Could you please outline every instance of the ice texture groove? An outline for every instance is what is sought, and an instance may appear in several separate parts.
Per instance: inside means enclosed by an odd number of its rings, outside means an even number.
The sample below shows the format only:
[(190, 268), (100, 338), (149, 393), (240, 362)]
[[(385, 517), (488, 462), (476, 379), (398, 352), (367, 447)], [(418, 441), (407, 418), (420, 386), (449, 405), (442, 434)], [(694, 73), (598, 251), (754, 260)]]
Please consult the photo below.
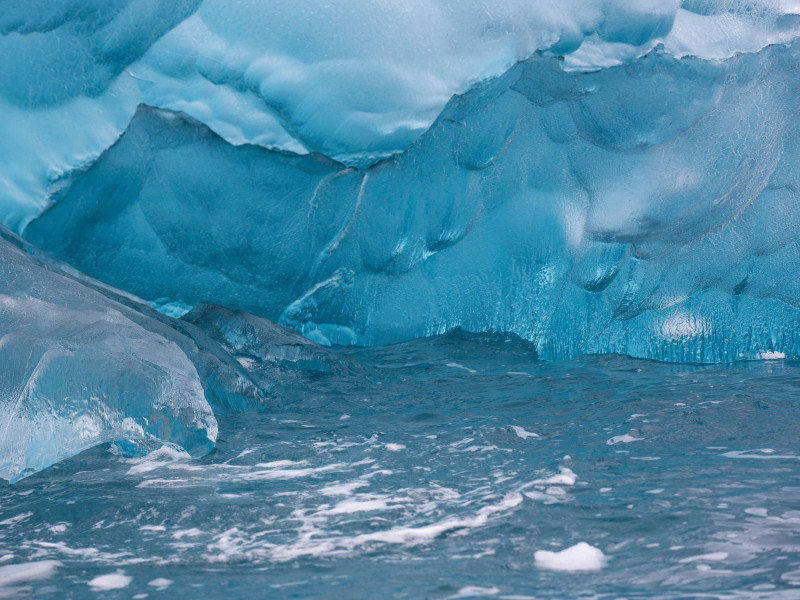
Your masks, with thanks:
[(461, 328), (473, 331), (508, 331), (534, 342), (542, 358), (565, 358), (587, 353), (623, 353), (638, 357), (690, 362), (713, 362), (762, 357), (773, 353), (800, 356), (800, 280), (796, 277), (798, 204), (798, 42), (719, 60), (679, 58), (659, 49), (626, 64), (589, 73), (565, 70), (557, 57), (537, 56), (453, 99), (431, 128), (405, 152), (362, 171), (316, 154), (301, 156), (245, 145), (235, 147), (189, 116), (142, 106), (119, 142), (55, 198), (56, 203), (25, 230), (30, 239), (92, 275), (148, 299), (164, 297), (189, 306), (208, 301), (273, 319), (320, 343), (381, 345)]

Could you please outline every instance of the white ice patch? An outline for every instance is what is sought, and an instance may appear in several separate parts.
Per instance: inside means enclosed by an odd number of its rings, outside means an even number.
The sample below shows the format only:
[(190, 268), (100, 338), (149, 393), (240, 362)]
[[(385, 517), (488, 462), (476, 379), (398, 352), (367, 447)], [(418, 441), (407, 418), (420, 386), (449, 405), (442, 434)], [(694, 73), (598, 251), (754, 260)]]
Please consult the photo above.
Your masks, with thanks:
[(601, 550), (584, 542), (582, 542), (559, 552), (554, 552), (543, 550), (536, 551), (534, 557), (537, 566), (544, 569), (562, 571), (594, 571), (601, 570), (607, 561), (606, 557)]
[(51, 577), (55, 572), (57, 567), (63, 566), (61, 562), (54, 560), (46, 560), (44, 561), (31, 562), (7, 565), (0, 567), (0, 597), (6, 597), (2, 592), (2, 588), (32, 581)]
[(96, 592), (122, 589), (128, 586), (133, 578), (120, 572), (98, 576), (88, 582), (88, 585)]
[(156, 578), (148, 583), (149, 586), (156, 587), (159, 591), (165, 589), (171, 585), (172, 585), (173, 581), (165, 578)]

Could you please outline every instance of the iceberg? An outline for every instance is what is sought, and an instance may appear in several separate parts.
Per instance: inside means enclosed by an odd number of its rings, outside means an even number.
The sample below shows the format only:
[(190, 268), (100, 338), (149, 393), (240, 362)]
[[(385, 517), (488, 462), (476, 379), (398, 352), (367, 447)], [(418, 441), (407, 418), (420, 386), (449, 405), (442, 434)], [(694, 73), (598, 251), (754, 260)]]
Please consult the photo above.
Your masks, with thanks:
[(159, 440), (180, 446), (196, 457), (213, 449), (217, 434), (216, 413), (258, 409), (270, 390), (256, 385), (233, 359), (195, 327), (160, 315), (136, 298), (98, 283), (57, 262), (0, 226), (0, 365), (0, 477), (13, 481), (103, 442)]
[(568, 69), (561, 57), (538, 55), (452, 99), (432, 127), (404, 152), (363, 170), (317, 154), (298, 155), (247, 144), (234, 146), (188, 115), (142, 105), (121, 139), (53, 198), (54, 204), (24, 230), (30, 240), (93, 276), (150, 300), (164, 298), (188, 306), (209, 302), (270, 318), (320, 343), (381, 345), (454, 330), (511, 332), (534, 343), (542, 359), (566, 358), (588, 353), (623, 353), (638, 357), (691, 362), (711, 362), (753, 358), (775, 352), (799, 356), (800, 284), (791, 267), (800, 261), (796, 244), (798, 131), (798, 81), (794, 74), (800, 44), (791, 42), (719, 60), (675, 56), (660, 46), (633, 61), (591, 72)]

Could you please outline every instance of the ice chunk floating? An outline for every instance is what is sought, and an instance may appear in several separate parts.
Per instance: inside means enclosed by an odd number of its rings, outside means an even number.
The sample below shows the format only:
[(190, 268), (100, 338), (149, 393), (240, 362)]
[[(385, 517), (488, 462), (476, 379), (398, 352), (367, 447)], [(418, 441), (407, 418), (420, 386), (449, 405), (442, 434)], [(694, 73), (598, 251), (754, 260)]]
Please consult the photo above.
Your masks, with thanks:
[(793, 0), (449, 0), (323, 1), (185, 0), (0, 0), (0, 598), (197, 598), (269, 597), (796, 599), (800, 578), (797, 527), (800, 325), (800, 6)]

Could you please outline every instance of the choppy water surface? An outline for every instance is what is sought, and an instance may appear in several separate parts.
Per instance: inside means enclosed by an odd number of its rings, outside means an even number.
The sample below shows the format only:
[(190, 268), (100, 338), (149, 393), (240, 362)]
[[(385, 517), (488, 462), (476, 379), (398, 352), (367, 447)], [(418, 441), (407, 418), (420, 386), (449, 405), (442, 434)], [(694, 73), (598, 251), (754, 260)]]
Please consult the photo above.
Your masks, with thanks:
[[(107, 447), (94, 449), (12, 486), (0, 486), (0, 597), (71, 598), (468, 598), (799, 598), (800, 587), (800, 365), (780, 360), (721, 366), (677, 366), (616, 357), (593, 357), (567, 362), (537, 362), (525, 343), (459, 335), (378, 349), (346, 351), (366, 374), (321, 377), (292, 401), (264, 412), (221, 419), (219, 448), (207, 458), (193, 461), (166, 446), (137, 459), (122, 458)], [(560, 572), (542, 568), (533, 558), (536, 550), (561, 550), (582, 541), (603, 550), (606, 566), (595, 572)]]

